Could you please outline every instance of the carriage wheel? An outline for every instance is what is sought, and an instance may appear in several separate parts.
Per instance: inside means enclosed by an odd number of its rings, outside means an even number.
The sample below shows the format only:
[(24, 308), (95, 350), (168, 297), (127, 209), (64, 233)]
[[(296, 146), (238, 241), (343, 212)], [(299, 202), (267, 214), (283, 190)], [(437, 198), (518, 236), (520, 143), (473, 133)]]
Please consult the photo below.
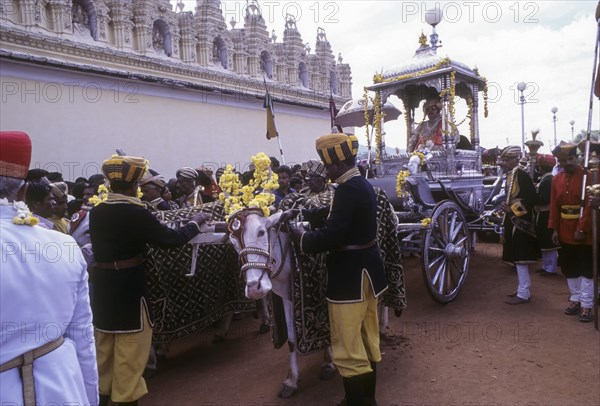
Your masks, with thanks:
[(423, 275), (429, 292), (433, 299), (441, 303), (447, 303), (455, 299), (464, 283), (468, 272), (471, 243), (466, 220), (459, 207), (454, 202), (446, 200), (438, 204), (433, 210), (430, 227), (426, 230), (422, 248), (422, 263)]

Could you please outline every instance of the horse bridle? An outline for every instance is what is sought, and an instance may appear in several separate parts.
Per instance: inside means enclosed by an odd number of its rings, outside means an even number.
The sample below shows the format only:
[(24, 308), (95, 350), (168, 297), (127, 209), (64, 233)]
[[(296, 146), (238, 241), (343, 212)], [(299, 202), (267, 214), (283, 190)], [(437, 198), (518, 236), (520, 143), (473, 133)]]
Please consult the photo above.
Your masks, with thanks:
[[(243, 237), (244, 226), (246, 218), (251, 214), (257, 214), (264, 217), (263, 209), (257, 208), (248, 208), (239, 211), (231, 215), (227, 222), (227, 227), (230, 234), (238, 243), (240, 248), (239, 255), (239, 259), (241, 267), (241, 274), (245, 274), (251, 268), (262, 269), (262, 272), (258, 282), (258, 286), (260, 289), (260, 284), (265, 273), (271, 278), (273, 267), (275, 260), (271, 253), (271, 245), (269, 242), (269, 250), (254, 246), (246, 246)], [(254, 254), (264, 258), (264, 262), (252, 261), (247, 260), (249, 254)]]

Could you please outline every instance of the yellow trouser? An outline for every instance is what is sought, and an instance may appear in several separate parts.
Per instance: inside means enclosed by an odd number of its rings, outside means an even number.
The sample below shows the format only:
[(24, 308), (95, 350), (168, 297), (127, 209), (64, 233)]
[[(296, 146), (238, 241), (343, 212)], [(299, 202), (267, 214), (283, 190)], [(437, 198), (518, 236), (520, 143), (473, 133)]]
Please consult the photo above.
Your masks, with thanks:
[(143, 313), (144, 318), (143, 331), (135, 333), (106, 333), (95, 330), (96, 349), (99, 378), (99, 394), (104, 395), (110, 395), (113, 402), (132, 402), (137, 400), (148, 393), (145, 381), (142, 376), (149, 357), (152, 339), (152, 332), (145, 309)]
[(373, 295), (370, 280), (364, 272), (363, 282), (364, 301), (356, 303), (342, 304), (328, 303), (333, 361), (341, 376), (346, 378), (371, 372), (370, 362), (377, 362), (381, 361), (378, 318), (377, 313), (377, 307), (378, 299)]

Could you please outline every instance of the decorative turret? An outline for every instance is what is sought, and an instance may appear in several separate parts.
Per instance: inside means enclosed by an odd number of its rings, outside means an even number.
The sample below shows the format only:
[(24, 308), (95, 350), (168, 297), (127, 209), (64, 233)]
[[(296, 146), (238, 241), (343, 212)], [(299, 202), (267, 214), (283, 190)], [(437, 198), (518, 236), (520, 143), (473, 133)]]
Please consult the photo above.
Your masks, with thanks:
[(229, 66), (229, 52), (227, 44), (229, 38), (227, 34), (227, 26), (221, 10), (221, 4), (220, 0), (197, 0), (195, 20), (194, 26), (197, 33), (198, 45), (198, 61), (201, 66), (217, 65), (227, 69)]
[(196, 32), (194, 29), (194, 17), (192, 12), (179, 12), (177, 16), (180, 29), (181, 41), (181, 52), (180, 56), (182, 61), (188, 63), (192, 63), (196, 62), (196, 54), (195, 43)]
[(327, 38), (325, 30), (320, 27), (317, 30), (316, 44), (315, 53), (319, 59), (318, 84), (318, 89), (324, 92), (328, 91), (337, 93), (337, 90), (339, 81), (335, 67), (335, 58), (332, 51), (331, 46)]
[[(244, 27), (246, 32), (245, 43), (248, 55), (248, 74), (254, 77), (261, 76), (264, 71), (268, 77), (272, 79), (273, 73), (273, 64), (271, 54), (267, 50), (270, 40), (269, 35), (262, 12), (257, 0), (251, 0), (246, 7), (246, 14), (244, 22)], [(269, 62), (271, 66), (266, 66)]]

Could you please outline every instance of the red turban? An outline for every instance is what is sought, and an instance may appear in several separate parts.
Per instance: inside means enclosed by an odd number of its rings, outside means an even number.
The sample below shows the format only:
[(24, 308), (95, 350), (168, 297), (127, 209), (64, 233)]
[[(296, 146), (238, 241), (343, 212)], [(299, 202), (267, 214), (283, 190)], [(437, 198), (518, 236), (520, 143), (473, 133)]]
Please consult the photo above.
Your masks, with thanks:
[(0, 131), (0, 176), (13, 177), (11, 178), (25, 179), (28, 172), (31, 159), (32, 146), (30, 138), (26, 133), (17, 131)]

